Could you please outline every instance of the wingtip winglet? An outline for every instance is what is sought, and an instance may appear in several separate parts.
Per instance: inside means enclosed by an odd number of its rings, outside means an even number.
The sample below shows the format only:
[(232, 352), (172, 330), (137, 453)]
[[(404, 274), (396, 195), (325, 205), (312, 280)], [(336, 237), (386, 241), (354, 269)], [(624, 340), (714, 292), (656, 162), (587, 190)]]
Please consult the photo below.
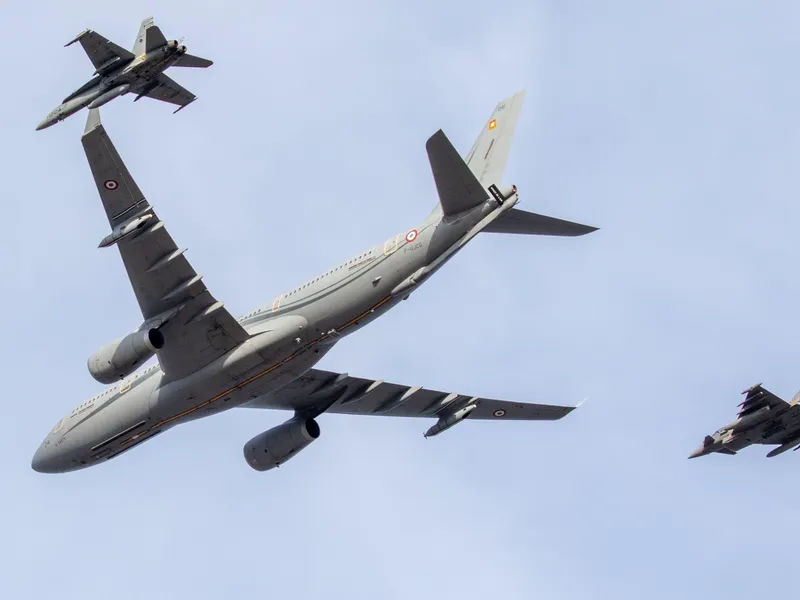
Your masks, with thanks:
[(88, 114), (87, 120), (84, 132), (83, 136), (85, 136), (96, 129), (102, 125), (100, 117), (100, 113), (98, 107), (93, 109), (89, 109)]

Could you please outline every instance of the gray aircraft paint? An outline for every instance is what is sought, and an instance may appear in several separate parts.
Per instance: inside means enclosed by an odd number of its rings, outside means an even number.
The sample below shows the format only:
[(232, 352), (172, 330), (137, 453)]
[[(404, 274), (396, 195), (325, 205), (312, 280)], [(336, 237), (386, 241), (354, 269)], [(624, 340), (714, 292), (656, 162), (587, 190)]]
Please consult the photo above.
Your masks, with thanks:
[[(240, 406), (294, 410), (299, 414), (314, 417), (326, 411), (359, 414), (438, 417), (440, 422), (425, 435), (435, 435), (469, 415), (470, 419), (500, 418), (553, 421), (571, 412), (571, 407), (506, 402), (400, 386), (323, 372), (311, 368), (343, 337), (356, 331), (408, 297), (477, 234), (514, 208), (519, 200), (515, 187), (505, 198), (490, 194), (478, 205), (457, 215), (445, 215), (438, 205), (424, 221), (389, 238), (238, 319), (248, 337), (231, 350), (177, 378), (170, 376), (171, 368), (155, 365), (129, 376), (73, 410), (54, 427), (35, 454), (32, 467), (41, 472), (62, 472), (84, 468), (122, 453), (180, 423)], [(147, 205), (123, 164), (112, 161), (126, 187), (134, 190), (132, 205), (139, 207)], [(85, 136), (104, 133), (96, 111), (90, 112)], [(120, 251), (133, 252), (137, 237), (119, 239)], [(115, 205), (106, 207), (112, 226), (119, 222)], [(565, 235), (580, 235), (595, 229), (571, 223), (577, 229)], [(298, 397), (286, 398), (298, 383), (302, 386)], [(174, 320), (166, 325), (165, 337), (178, 327)], [(148, 205), (143, 211), (154, 216), (150, 221), (162, 226)], [(103, 151), (117, 153), (108, 140)], [(88, 160), (107, 160), (95, 156), (87, 149)], [(102, 181), (96, 181), (105, 201)]]
[(758, 384), (742, 392), (746, 397), (741, 404), (737, 419), (705, 438), (703, 443), (689, 456), (690, 459), (714, 453), (733, 455), (744, 448), (754, 444), (779, 446), (767, 453), (767, 457), (774, 457), (792, 448), (796, 449), (800, 448), (800, 393), (796, 394), (790, 402), (786, 402)]
[[(45, 129), (69, 117), (85, 107), (96, 108), (120, 96), (130, 93), (138, 94), (135, 101), (145, 96), (179, 105), (176, 113), (197, 98), (163, 73), (172, 66), (193, 67), (207, 67), (214, 63), (205, 59), (186, 54), (186, 48), (176, 40), (167, 41), (150, 16), (142, 22), (132, 53), (123, 49), (91, 30), (85, 30), (70, 42), (66, 47), (80, 41), (96, 69), (93, 77), (69, 95), (38, 124), (36, 130)], [(97, 59), (95, 55), (108, 57), (108, 60)]]

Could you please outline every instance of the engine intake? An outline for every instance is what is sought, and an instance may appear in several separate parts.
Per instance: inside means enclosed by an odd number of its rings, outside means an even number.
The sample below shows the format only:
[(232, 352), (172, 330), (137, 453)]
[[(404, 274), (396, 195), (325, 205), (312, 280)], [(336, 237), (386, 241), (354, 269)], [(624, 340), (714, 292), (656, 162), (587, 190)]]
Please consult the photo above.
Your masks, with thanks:
[(142, 363), (154, 355), (156, 351), (164, 346), (164, 335), (157, 329), (147, 329), (134, 332), (105, 346), (89, 357), (87, 364), (88, 369), (93, 378), (99, 382), (106, 384), (110, 384), (122, 379), (131, 373)]
[(311, 419), (294, 418), (284, 423), (258, 435), (245, 444), (243, 451), (246, 461), (253, 469), (263, 472), (279, 466), (293, 457), (320, 436), (320, 428), (316, 421)]

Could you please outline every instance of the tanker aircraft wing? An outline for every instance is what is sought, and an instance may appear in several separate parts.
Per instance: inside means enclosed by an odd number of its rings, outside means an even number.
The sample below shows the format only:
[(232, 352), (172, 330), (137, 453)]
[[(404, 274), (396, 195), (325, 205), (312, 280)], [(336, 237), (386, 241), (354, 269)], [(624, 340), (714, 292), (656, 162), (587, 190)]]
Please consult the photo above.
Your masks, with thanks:
[(323, 412), (357, 415), (440, 418), (426, 433), (426, 437), (435, 435), (466, 418), (482, 420), (559, 420), (577, 407), (525, 403), (492, 399), (433, 390), (417, 386), (409, 386), (362, 378), (312, 368), (301, 377), (276, 391), (251, 401), (243, 406), (250, 408), (290, 409), (302, 414), (314, 417)]
[(144, 318), (143, 328), (157, 328), (164, 338), (157, 352), (158, 359), (167, 379), (172, 380), (188, 375), (231, 350), (249, 337), (243, 327), (211, 294), (184, 255), (185, 249), (177, 246), (129, 173), (101, 123), (98, 109), (91, 109), (89, 113), (82, 143), (112, 230), (100, 243), (100, 247), (117, 245)]

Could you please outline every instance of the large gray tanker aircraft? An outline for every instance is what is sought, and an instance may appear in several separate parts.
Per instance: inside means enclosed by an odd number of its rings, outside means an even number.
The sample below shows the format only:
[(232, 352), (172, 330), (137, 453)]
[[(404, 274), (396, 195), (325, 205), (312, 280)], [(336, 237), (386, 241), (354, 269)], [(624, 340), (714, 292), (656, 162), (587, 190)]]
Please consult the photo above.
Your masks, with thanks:
[(35, 130), (47, 128), (67, 118), (85, 107), (90, 109), (97, 108), (120, 96), (130, 93), (136, 93), (134, 101), (147, 97), (177, 105), (176, 113), (195, 100), (196, 96), (163, 73), (170, 67), (186, 67), (203, 68), (213, 65), (212, 61), (185, 53), (187, 48), (177, 40), (168, 41), (150, 16), (142, 22), (132, 52), (124, 49), (92, 30), (85, 30), (65, 46), (79, 42), (95, 68), (92, 78), (68, 96), (39, 123)]
[[(391, 383), (315, 369), (314, 365), (342, 339), (409, 297), (416, 289), (480, 232), (568, 236), (591, 233), (595, 228), (519, 210), (516, 186), (499, 187), (524, 93), (519, 93), (499, 103), (466, 158), (462, 159), (441, 130), (428, 139), (426, 146), (440, 202), (425, 220), (319, 275), (237, 320), (211, 294), (133, 180), (101, 124), (97, 110), (90, 110), (82, 142), (112, 230), (99, 247), (117, 245), (143, 315), (143, 323), (133, 332), (99, 350), (88, 359), (88, 370), (96, 380), (113, 386), (76, 407), (56, 424), (33, 456), (32, 468), (47, 473), (72, 471), (104, 462), (179, 424), (236, 407), (283, 409), (295, 412), (288, 421), (254, 437), (244, 445), (244, 456), (250, 467), (263, 472), (286, 462), (321, 434), (316, 418), (323, 413), (436, 418), (425, 437), (434, 436), (464, 420), (558, 420), (575, 407), (503, 401)], [(134, 372), (155, 354), (159, 364)]]

